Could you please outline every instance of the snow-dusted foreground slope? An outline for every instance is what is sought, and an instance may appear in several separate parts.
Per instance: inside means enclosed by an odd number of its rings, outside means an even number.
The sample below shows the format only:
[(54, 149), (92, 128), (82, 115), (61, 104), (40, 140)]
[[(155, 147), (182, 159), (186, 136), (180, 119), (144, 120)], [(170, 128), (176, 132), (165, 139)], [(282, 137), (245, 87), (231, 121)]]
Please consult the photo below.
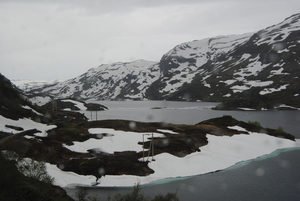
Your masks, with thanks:
[[(293, 141), (274, 137), (264, 134), (250, 132), (250, 135), (243, 134), (233, 135), (232, 137), (226, 136), (216, 136), (208, 134), (208, 145), (200, 147), (201, 151), (190, 154), (182, 158), (177, 157), (167, 153), (164, 153), (154, 156), (155, 161), (149, 161), (149, 167), (156, 173), (143, 177), (127, 175), (115, 176), (108, 175), (101, 178), (97, 184), (95, 176), (84, 176), (76, 174), (72, 172), (64, 172), (55, 166), (48, 164), (47, 166), (49, 174), (56, 178), (54, 184), (61, 186), (86, 185), (109, 186), (132, 186), (138, 183), (145, 184), (162, 179), (189, 176), (207, 173), (227, 168), (239, 162), (256, 158), (271, 153), (275, 150), (285, 148), (300, 147), (300, 140)], [(86, 150), (93, 148), (98, 148), (105, 152), (112, 153), (112, 148), (116, 151), (122, 151), (131, 150), (138, 151), (142, 150), (142, 146), (137, 144), (141, 140), (144, 133), (140, 133), (120, 131), (116, 131), (112, 129), (99, 129), (90, 129), (90, 133), (97, 133), (109, 131), (110, 135), (98, 140), (94, 139), (90, 142), (75, 143), (73, 146), (65, 146), (74, 151), (83, 152), (87, 152)], [(233, 129), (243, 131), (243, 128), (235, 126)], [(158, 137), (163, 134), (154, 134)], [(100, 168), (99, 171), (106, 171)], [(113, 146), (117, 143), (117, 147)]]

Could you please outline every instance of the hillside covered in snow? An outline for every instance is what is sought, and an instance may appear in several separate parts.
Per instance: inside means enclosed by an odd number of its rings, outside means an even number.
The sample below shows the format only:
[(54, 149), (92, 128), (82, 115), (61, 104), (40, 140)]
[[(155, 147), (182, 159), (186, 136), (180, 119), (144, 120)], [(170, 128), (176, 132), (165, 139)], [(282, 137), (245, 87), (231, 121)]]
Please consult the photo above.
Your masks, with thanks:
[[(31, 86), (19, 85), (29, 97), (40, 96), (53, 96), (59, 98), (65, 98), (107, 100), (143, 100), (147, 99), (154, 100), (187, 100), (218, 101), (233, 103), (232, 105), (256, 108), (272, 108), (280, 103), (300, 108), (300, 85), (299, 81), (300, 71), (300, 14), (296, 14), (277, 24), (252, 33), (237, 35), (220, 36), (187, 42), (178, 45), (163, 55), (159, 62), (140, 60), (129, 62), (121, 62), (101, 65), (75, 78), (61, 82)], [(239, 104), (235, 100), (239, 100)]]

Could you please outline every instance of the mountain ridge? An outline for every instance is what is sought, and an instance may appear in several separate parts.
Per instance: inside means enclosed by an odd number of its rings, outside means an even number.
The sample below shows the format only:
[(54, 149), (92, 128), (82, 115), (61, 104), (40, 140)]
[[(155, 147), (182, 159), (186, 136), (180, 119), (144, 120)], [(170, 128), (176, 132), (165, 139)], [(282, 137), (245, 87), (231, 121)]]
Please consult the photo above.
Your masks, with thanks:
[(105, 100), (143, 100), (147, 99), (154, 100), (178, 100), (227, 101), (252, 98), (256, 102), (265, 99), (271, 109), (275, 104), (286, 104), (298, 107), (300, 100), (299, 93), (300, 84), (298, 80), (300, 73), (300, 14), (295, 14), (276, 24), (255, 32), (238, 35), (219, 36), (186, 42), (178, 45), (164, 54), (159, 62), (140, 60), (129, 62), (119, 62), (111, 64), (103, 64), (98, 67), (90, 69), (85, 73), (75, 78), (51, 85), (46, 85), (25, 90), (28, 96), (36, 96), (40, 94), (45, 94), (60, 98), (67, 98)]

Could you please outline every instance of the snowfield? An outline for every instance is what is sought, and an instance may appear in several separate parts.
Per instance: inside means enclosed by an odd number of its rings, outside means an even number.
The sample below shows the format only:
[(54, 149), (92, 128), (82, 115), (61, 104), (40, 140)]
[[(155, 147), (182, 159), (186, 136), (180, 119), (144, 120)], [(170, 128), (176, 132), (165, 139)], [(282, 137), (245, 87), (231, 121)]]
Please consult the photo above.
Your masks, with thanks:
[[(64, 146), (69, 149), (76, 152), (87, 153), (87, 150), (92, 148), (96, 148), (104, 152), (112, 154), (116, 151), (116, 152), (127, 151), (137, 151), (135, 152), (143, 151), (142, 146), (137, 144), (139, 141), (142, 142), (143, 138), (143, 135), (147, 135), (144, 139), (147, 140), (147, 137), (151, 137), (152, 134), (153, 134), (154, 137), (164, 137), (164, 135), (158, 133), (139, 133), (133, 132), (117, 131), (113, 129), (91, 128), (93, 129), (89, 129), (90, 133), (98, 135), (99, 138), (104, 137), (101, 139), (90, 139), (83, 142), (74, 142), (74, 145), (69, 146), (65, 145)], [(105, 134), (109, 136), (105, 136), (102, 134)]]
[(47, 135), (46, 131), (57, 127), (54, 125), (48, 125), (40, 123), (38, 123), (32, 120), (25, 118), (17, 120), (14, 120), (6, 118), (0, 115), (0, 131), (11, 133), (13, 134), (21, 132), (10, 128), (5, 127), (5, 125), (11, 125), (19, 127), (22, 127), (24, 130), (35, 129), (42, 131), (44, 133), (37, 133), (33, 135), (39, 136), (43, 136), (41, 137), (47, 136)]
[[(164, 153), (154, 156), (155, 161), (150, 161), (148, 166), (156, 172), (147, 176), (142, 176), (123, 175), (117, 176), (107, 175), (99, 179), (97, 184), (95, 176), (84, 176), (69, 172), (62, 171), (54, 165), (47, 164), (47, 168), (50, 175), (55, 177), (54, 185), (73, 187), (71, 186), (81, 185), (105, 187), (122, 186), (132, 186), (138, 183), (142, 184), (146, 184), (163, 179), (170, 178), (184, 177), (208, 173), (227, 168), (234, 165), (239, 162), (257, 158), (264, 155), (270, 154), (278, 149), (291, 148), (300, 148), (300, 139), (294, 141), (278, 138), (261, 133), (251, 133), (250, 135), (244, 134), (235, 135), (231, 137), (227, 136), (216, 136), (207, 134), (208, 141), (208, 145), (200, 147), (201, 151), (190, 154), (182, 158), (177, 157), (167, 153)], [(142, 151), (142, 146), (137, 143), (142, 141), (142, 135), (147, 133), (141, 133), (118, 131), (111, 129), (94, 128), (89, 130), (93, 134), (105, 133), (109, 134), (100, 139), (87, 140), (86, 142), (77, 142), (72, 146), (65, 146), (74, 151), (83, 152), (87, 152), (88, 149), (99, 148), (103, 151), (110, 153), (117, 151), (124, 151), (128, 150), (137, 151)], [(174, 132), (167, 130), (158, 130), (161, 132), (177, 135)], [(229, 127), (240, 131), (245, 131), (245, 129), (240, 127)], [(163, 134), (155, 133), (155, 137), (163, 136)]]

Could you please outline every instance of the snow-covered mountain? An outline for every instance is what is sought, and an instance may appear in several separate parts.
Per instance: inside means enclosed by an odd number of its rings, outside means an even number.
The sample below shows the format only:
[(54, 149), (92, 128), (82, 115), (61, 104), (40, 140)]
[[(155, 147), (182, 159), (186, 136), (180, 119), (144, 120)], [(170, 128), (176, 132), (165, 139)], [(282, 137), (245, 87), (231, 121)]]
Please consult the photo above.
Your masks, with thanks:
[(244, 98), (267, 95), (271, 98), (278, 98), (283, 95), (287, 98), (291, 100), (299, 96), (300, 56), (300, 13), (290, 17), (278, 24), (259, 31), (255, 33), (240, 35), (226, 36), (222, 36), (184, 43), (175, 47), (163, 56), (159, 64), (162, 75), (153, 85), (154, 87), (148, 91), (150, 95), (157, 94), (167, 99), (180, 99), (184, 98), (218, 101), (228, 98)]
[(18, 88), (24, 91), (32, 90), (36, 88), (40, 88), (42, 86), (47, 85), (51, 85), (60, 82), (64, 81), (62, 80), (38, 80), (34, 81), (30, 80), (11, 80)]
[(47, 94), (55, 97), (64, 98), (70, 97), (78, 99), (117, 99), (141, 99), (145, 98), (145, 92), (153, 82), (159, 78), (160, 73), (158, 63), (156, 62), (141, 60), (136, 60), (136, 61), (124, 63), (120, 62), (109, 64), (103, 64), (96, 68), (92, 68), (78, 77), (65, 81), (50, 85), (45, 85), (38, 88), (34, 88), (29, 92), (37, 94), (38, 93)]
[[(185, 88), (196, 80), (201, 83), (203, 87), (211, 88), (210, 84), (206, 83), (206, 79), (218, 71), (216, 67), (209, 67), (218, 64), (218, 68), (223, 64), (218, 60), (223, 56), (234, 50), (239, 45), (248, 40), (252, 34), (245, 34), (243, 35), (239, 35), (221, 36), (213, 38), (209, 38), (201, 40), (197, 40), (181, 44), (177, 46), (164, 55), (163, 56), (159, 64), (162, 75), (158, 81), (159, 83), (159, 87), (156, 86), (157, 91), (162, 97), (169, 98), (171, 97), (176, 99), (189, 98), (191, 94), (187, 93), (182, 96), (175, 95), (180, 91)], [(200, 74), (201, 78), (198, 78)]]
[(83, 99), (141, 99), (198, 100), (220, 101), (238, 99), (251, 98), (255, 101), (264, 97), (272, 104), (276, 102), (299, 106), (300, 98), (300, 84), (299, 80), (300, 72), (300, 14), (295, 14), (280, 23), (254, 33), (238, 35), (221, 36), (188, 42), (178, 45), (162, 56), (160, 62), (153, 62), (141, 60), (126, 63), (122, 62), (102, 65), (91, 69), (86, 73), (76, 78), (55, 84), (41, 87), (25, 91), (32, 94), (44, 93), (61, 98), (69, 97)]

